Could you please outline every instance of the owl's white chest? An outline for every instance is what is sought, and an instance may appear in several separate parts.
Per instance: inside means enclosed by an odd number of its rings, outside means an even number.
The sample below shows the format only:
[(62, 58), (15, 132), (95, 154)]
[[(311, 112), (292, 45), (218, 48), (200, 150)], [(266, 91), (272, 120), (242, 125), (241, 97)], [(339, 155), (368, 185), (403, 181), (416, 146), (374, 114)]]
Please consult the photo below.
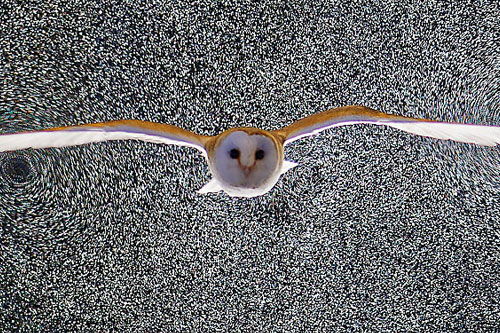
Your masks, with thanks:
[(263, 195), (272, 189), (279, 179), (280, 175), (285, 173), (289, 170), (297, 165), (296, 163), (284, 160), (281, 164), (279, 170), (258, 186), (254, 187), (236, 186), (225, 182), (224, 179), (214, 167), (212, 163), (208, 161), (209, 167), (213, 176), (212, 180), (197, 192), (204, 194), (211, 192), (225, 191), (229, 195), (235, 197), (253, 197)]
[(225, 191), (228, 195), (232, 196), (241, 197), (253, 197), (262, 195), (268, 192), (277, 182), (281, 174), (281, 166), (272, 172), (265, 178), (263, 178), (261, 182), (257, 183), (253, 182), (246, 183), (243, 178), (240, 184), (231, 184), (226, 181), (225, 180), (224, 170), (218, 170), (213, 166), (210, 167), (213, 177), (213, 181), (216, 181), (221, 190)]

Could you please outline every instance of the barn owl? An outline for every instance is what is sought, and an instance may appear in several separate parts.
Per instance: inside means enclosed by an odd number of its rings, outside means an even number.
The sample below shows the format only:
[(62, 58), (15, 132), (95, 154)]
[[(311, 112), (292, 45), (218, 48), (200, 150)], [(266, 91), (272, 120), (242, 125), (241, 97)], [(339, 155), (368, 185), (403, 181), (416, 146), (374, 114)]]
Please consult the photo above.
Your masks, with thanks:
[(384, 125), (414, 134), (445, 140), (450, 140), (487, 146), (494, 146), (500, 143), (500, 126), (490, 126), (443, 122), (387, 114), (362, 106), (352, 105), (332, 109), (306, 117), (278, 130), (269, 131), (250, 127), (233, 128), (214, 136), (199, 135), (187, 130), (171, 125), (138, 120), (120, 120), (74, 126), (59, 127), (40, 130), (0, 135), (0, 152), (30, 148), (61, 147), (113, 140), (123, 140), (132, 139), (155, 143), (172, 144), (196, 148), (203, 154), (206, 159), (213, 178), (197, 192), (201, 193), (224, 191), (230, 196), (245, 197), (255, 197), (266, 193), (276, 184), (280, 176), (298, 164), (284, 160), (284, 146), (296, 140), (333, 127), (356, 124), (367, 124)]

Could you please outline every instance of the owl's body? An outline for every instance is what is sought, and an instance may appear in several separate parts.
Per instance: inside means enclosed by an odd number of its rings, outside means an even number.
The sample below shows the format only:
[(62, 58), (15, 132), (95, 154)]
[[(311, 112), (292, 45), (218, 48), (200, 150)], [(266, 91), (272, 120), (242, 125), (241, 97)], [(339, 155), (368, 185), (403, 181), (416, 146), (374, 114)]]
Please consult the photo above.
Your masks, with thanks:
[(133, 139), (156, 143), (174, 144), (196, 148), (205, 156), (213, 177), (211, 181), (202, 188), (199, 193), (216, 192), (222, 190), (231, 196), (252, 197), (267, 193), (276, 183), (281, 175), (297, 164), (284, 160), (284, 146), (288, 143), (333, 127), (362, 123), (388, 126), (414, 134), (445, 140), (451, 140), (488, 146), (494, 146), (500, 143), (500, 127), (479, 125), (441, 122), (386, 114), (366, 107), (353, 105), (333, 109), (307, 117), (279, 130), (269, 131), (251, 127), (233, 128), (215, 136), (199, 135), (175, 126), (137, 120), (121, 120), (76, 126), (61, 127), (35, 131), (0, 135), (0, 152), (11, 150), (70, 146), (103, 141)]

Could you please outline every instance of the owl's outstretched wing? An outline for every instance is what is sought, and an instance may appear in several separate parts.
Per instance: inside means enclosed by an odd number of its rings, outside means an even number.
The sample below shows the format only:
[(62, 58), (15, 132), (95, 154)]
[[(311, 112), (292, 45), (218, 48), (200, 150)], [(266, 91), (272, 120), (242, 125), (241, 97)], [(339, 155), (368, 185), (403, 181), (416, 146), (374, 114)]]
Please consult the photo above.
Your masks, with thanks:
[(196, 134), (187, 130), (171, 125), (139, 120), (118, 120), (113, 121), (74, 126), (52, 128), (36, 131), (32, 131), (0, 135), (0, 152), (4, 151), (17, 150), (29, 148), (38, 148), (61, 147), (113, 140), (128, 140), (132, 139), (155, 143), (172, 144), (197, 148), (206, 156), (205, 144), (211, 137)]
[(303, 137), (315, 134), (319, 132), (333, 127), (363, 123), (368, 124), (383, 125), (391, 127), (414, 134), (445, 140), (451, 140), (487, 146), (494, 146), (500, 143), (500, 126), (490, 126), (442, 122), (425, 119), (419, 119), (387, 114), (362, 106), (351, 105), (332, 109), (312, 115), (297, 121), (286, 127), (272, 132), (283, 139), (285, 144), (289, 143)]

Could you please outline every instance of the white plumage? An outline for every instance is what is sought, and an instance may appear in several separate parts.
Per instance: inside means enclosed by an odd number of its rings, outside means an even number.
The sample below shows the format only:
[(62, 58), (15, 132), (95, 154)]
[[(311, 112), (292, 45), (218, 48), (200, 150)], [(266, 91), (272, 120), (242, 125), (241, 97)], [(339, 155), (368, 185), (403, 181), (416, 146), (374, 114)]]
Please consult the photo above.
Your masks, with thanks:
[(43, 130), (0, 135), (0, 152), (30, 148), (62, 147), (113, 140), (138, 140), (155, 143), (172, 144), (196, 148), (206, 157), (213, 179), (201, 189), (199, 193), (216, 192), (222, 190), (232, 196), (251, 197), (261, 195), (269, 191), (279, 179), (280, 175), (297, 165), (283, 159), (283, 146), (302, 137), (313, 135), (330, 128), (355, 124), (367, 124), (384, 125), (414, 134), (444, 140), (450, 140), (486, 146), (494, 146), (500, 143), (500, 126), (491, 126), (441, 122), (424, 119), (419, 119), (387, 114), (361, 106), (345, 106), (309, 116), (279, 130), (269, 131), (249, 127), (231, 129), (215, 136), (199, 135), (175, 126), (137, 120), (122, 120), (75, 126), (52, 128)]

